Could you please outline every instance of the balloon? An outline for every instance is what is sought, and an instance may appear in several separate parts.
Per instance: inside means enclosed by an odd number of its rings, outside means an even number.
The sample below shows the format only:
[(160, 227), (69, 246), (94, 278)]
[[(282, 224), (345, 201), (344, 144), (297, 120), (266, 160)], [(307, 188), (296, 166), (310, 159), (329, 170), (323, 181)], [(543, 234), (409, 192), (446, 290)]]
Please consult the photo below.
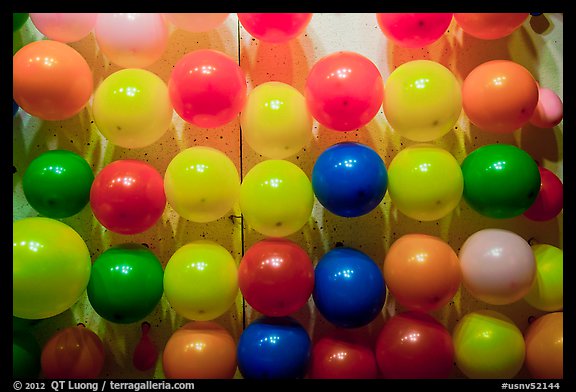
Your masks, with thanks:
[(439, 63), (429, 60), (414, 60), (401, 65), (394, 70), (386, 80), (383, 107), (386, 118), (394, 131), (406, 138), (415, 141), (426, 142), (442, 137), (450, 131), (458, 119), (462, 110), (461, 87), (454, 74), (447, 68)]
[(460, 166), (452, 154), (445, 150), (430, 144), (416, 144), (402, 149), (392, 160), (388, 168), (388, 191), (393, 204), (399, 211), (410, 218), (422, 221), (431, 221), (440, 219), (448, 215), (459, 205), (462, 195), (464, 184), (462, 173)]
[(41, 319), (55, 316), (69, 309), (80, 297), (84, 293), (90, 277), (91, 261), (89, 250), (81, 236), (73, 229), (64, 223), (50, 218), (40, 217), (30, 217), (13, 222), (13, 315), (20, 318), (29, 319)]
[(37, 29), (41, 33), (49, 39), (65, 43), (77, 42), (89, 35), (95, 27), (98, 13), (30, 13), (30, 18)]
[(161, 262), (152, 251), (142, 245), (129, 243), (111, 247), (98, 256), (92, 266), (92, 270), (87, 289), (88, 298), (91, 305), (98, 315), (111, 322), (125, 324), (133, 323), (142, 319), (153, 311), (161, 299), (163, 292), (163, 271)]
[(488, 217), (502, 219), (515, 217), (524, 213), (536, 200), (541, 184), (541, 180), (537, 164), (527, 152), (513, 145), (501, 144), (488, 144), (480, 147), (468, 154), (461, 165), (464, 182), (463, 198), (471, 208), (480, 214)]
[(375, 64), (369, 59), (357, 53), (348, 51), (339, 51), (323, 57), (314, 64), (307, 76), (304, 95), (311, 114), (321, 125), (336, 131), (347, 131), (356, 130), (368, 124), (376, 115), (381, 108), (384, 95), (384, 83), (381, 75)]
[(455, 352), (455, 359), (456, 365), (469, 379), (511, 379), (519, 372), (523, 365), (525, 357), (525, 343), (522, 333), (511, 319), (501, 313), (489, 310), (478, 310), (467, 314), (457, 322), (453, 330), (452, 336)]
[(49, 121), (57, 121), (69, 119), (82, 111), (92, 95), (93, 89), (92, 71), (83, 56), (70, 46), (60, 42), (49, 40), (40, 40), (24, 45), (13, 57), (13, 98), (20, 107), (32, 116)]
[(452, 20), (452, 13), (377, 13), (376, 16), (379, 27), (386, 37), (397, 45), (404, 47), (415, 48), (427, 46), (437, 41), (447, 30)]
[(35, 320), (25, 319), (13, 316), (13, 323), (12, 328), (13, 332), (25, 330), (27, 330), (31, 327), (37, 324), (43, 320)]
[(311, 215), (314, 202), (314, 195), (311, 183), (306, 174), (300, 167), (288, 161), (280, 160), (267, 160), (258, 163), (249, 170), (242, 181), (239, 202), (242, 213), (248, 225), (264, 235), (272, 237), (285, 237), (298, 231), (307, 223)]
[(535, 244), (531, 246), (535, 258), (536, 266), (536, 276), (529, 292), (525, 295), (524, 300), (533, 307), (540, 310), (549, 312), (563, 310), (563, 250), (554, 246), (546, 244)]
[(297, 37), (305, 31), (313, 15), (312, 13), (238, 13), (237, 15), (240, 23), (245, 30), (251, 35), (259, 40), (271, 43), (285, 43)]
[(66, 150), (51, 150), (42, 153), (29, 164), (22, 178), (22, 187), (27, 201), (35, 210), (49, 218), (65, 218), (79, 213), (89, 202), (91, 186), (94, 180), (94, 174), (92, 168), (84, 158), (74, 152)]
[(12, 364), (13, 370), (13, 379), (38, 379), (40, 372), (40, 361), (41, 349), (39, 344), (33, 334), (27, 330), (20, 330), (18, 331), (13, 331), (13, 348), (12, 352), (13, 356), (13, 360)]
[(313, 292), (314, 303), (322, 316), (337, 327), (354, 328), (366, 325), (372, 321), (380, 314), (386, 299), (386, 288), (383, 276), (379, 267), (370, 257), (358, 250), (345, 247), (340, 247), (331, 250), (320, 258), (315, 268), (315, 284)]
[(375, 349), (375, 353), (378, 365), (383, 378), (394, 379), (436, 379), (447, 378), (452, 374), (454, 358), (454, 347), (451, 335), (445, 326), (440, 323), (433, 317), (425, 313), (408, 311), (396, 314), (386, 321), (377, 338)]
[(162, 176), (154, 167), (143, 161), (126, 159), (114, 161), (106, 165), (96, 176), (90, 192), (90, 204), (95, 217), (104, 227), (113, 232), (126, 235), (141, 233), (151, 228), (157, 222), (164, 212), (166, 201)]
[(377, 207), (383, 199), (387, 189), (388, 178), (384, 161), (371, 147), (357, 142), (343, 142), (331, 146), (319, 155), (312, 170), (312, 184), (315, 195), (320, 203), (328, 210), (337, 215), (347, 217), (355, 217), (367, 214)]
[(215, 29), (222, 25), (229, 15), (229, 13), (164, 13), (163, 15), (166, 20), (176, 26), (177, 28), (191, 32), (199, 33), (203, 32), (207, 32)]
[(454, 13), (454, 19), (464, 32), (479, 39), (490, 40), (502, 38), (511, 34), (519, 28), (528, 18), (529, 13)]
[(135, 368), (141, 371), (147, 371), (155, 367), (159, 354), (156, 346), (153, 342), (149, 335), (149, 332), (151, 327), (148, 322), (143, 322), (141, 328), (142, 332), (141, 337), (133, 352), (133, 364)]
[(29, 13), (13, 13), (13, 32), (15, 32), (19, 30), (27, 21), (29, 17)]
[(99, 377), (102, 371), (105, 359), (104, 345), (98, 335), (81, 324), (79, 326), (69, 327), (61, 330), (53, 335), (43, 347), (41, 357), (41, 367), (44, 378), (51, 379), (94, 379)]
[(256, 152), (268, 158), (277, 159), (283, 159), (294, 155), (309, 143), (312, 138), (313, 119), (307, 108), (304, 96), (295, 88), (282, 82), (270, 81), (259, 85), (248, 94), (247, 100), (240, 117), (240, 123), (246, 143)]
[(177, 61), (173, 68), (168, 84), (170, 98), (175, 110), (184, 121), (203, 128), (216, 128), (224, 125), (236, 118), (243, 108), (246, 100), (246, 76), (238, 64), (229, 56), (221, 52), (210, 49), (199, 49), (186, 54)]
[(166, 265), (164, 273), (164, 293), (169, 303), (178, 314), (188, 319), (203, 321), (215, 319), (227, 311), (233, 305), (238, 293), (238, 276), (236, 263), (230, 252), (217, 243), (209, 241), (193, 241), (177, 249), (171, 257)]
[(152, 72), (141, 69), (125, 69), (113, 73), (105, 78), (100, 84), (95, 91), (92, 105), (94, 120), (100, 132), (113, 144), (126, 148), (140, 148), (149, 146), (159, 140), (166, 132), (170, 126), (172, 120), (173, 110), (168, 91), (168, 87), (162, 79)]
[(244, 379), (300, 379), (305, 376), (310, 361), (311, 341), (305, 329), (295, 320), (289, 317), (280, 317), (276, 318), (262, 317), (251, 323), (245, 328), (240, 337), (237, 348), (238, 367)]
[(13, 116), (15, 116), (19, 108), (18, 104), (13, 100)]
[(523, 214), (529, 219), (535, 221), (546, 221), (554, 218), (563, 210), (563, 183), (553, 172), (539, 165), (538, 168), (541, 180), (540, 188), (534, 202)]
[(374, 379), (378, 378), (378, 369), (374, 352), (372, 348), (368, 343), (357, 336), (350, 334), (346, 334), (341, 329), (326, 335), (313, 342), (309, 374), (309, 378), (314, 379)]
[(385, 258), (383, 268), (384, 277), (389, 291), (400, 304), (411, 310), (426, 312), (437, 310), (451, 301), (458, 290), (462, 279), (459, 260), (456, 253), (449, 244), (437, 237), (425, 234), (406, 234), (394, 241)]
[(153, 64), (161, 58), (167, 46), (168, 40), (168, 25), (160, 13), (99, 13), (96, 23), (94, 33), (98, 46), (104, 55), (113, 63), (122, 68), (145, 68)]
[(540, 379), (563, 379), (563, 312), (556, 312), (542, 315), (531, 323), (525, 333), (526, 355), (525, 363), (532, 377)]
[(470, 294), (480, 300), (493, 305), (501, 305), (510, 304), (519, 300), (529, 292), (536, 275), (536, 264), (534, 255), (527, 241), (517, 234), (507, 230), (499, 229), (482, 229), (468, 237), (460, 248), (459, 255), (463, 284)]
[(165, 376), (169, 379), (232, 379), (237, 368), (236, 353), (236, 343), (230, 333), (216, 322), (204, 321), (194, 321), (186, 324), (174, 332), (168, 340), (163, 352), (162, 363)]
[(531, 73), (524, 66), (509, 60), (491, 60), (476, 66), (466, 77), (462, 85), (462, 103), (463, 109), (471, 123), (484, 131), (504, 134), (513, 132), (529, 122), (538, 104), (538, 85)]
[(538, 103), (529, 121), (533, 125), (540, 128), (552, 128), (560, 123), (563, 118), (563, 103), (559, 96), (551, 89), (539, 87), (538, 92)]
[(269, 238), (258, 242), (248, 248), (241, 261), (238, 270), (239, 288), (246, 302), (257, 311), (265, 315), (274, 317), (287, 316), (295, 312), (305, 305), (310, 297), (314, 286), (314, 268), (311, 260), (306, 251), (294, 242), (284, 239)]
[(171, 160), (164, 174), (164, 186), (168, 202), (177, 213), (184, 218), (194, 222), (204, 223), (213, 221), (222, 217), (232, 209), (239, 197), (241, 180), (234, 162), (222, 151), (207, 146), (194, 146), (181, 151)]

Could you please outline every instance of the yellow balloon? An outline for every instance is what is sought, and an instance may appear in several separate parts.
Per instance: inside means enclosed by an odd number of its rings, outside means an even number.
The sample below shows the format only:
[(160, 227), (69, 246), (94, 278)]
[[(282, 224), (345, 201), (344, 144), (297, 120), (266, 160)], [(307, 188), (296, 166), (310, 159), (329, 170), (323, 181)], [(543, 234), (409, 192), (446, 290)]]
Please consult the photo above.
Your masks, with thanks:
[(444, 66), (436, 62), (428, 60), (414, 60), (401, 65), (392, 72), (386, 81), (383, 107), (386, 118), (393, 129), (405, 138), (415, 141), (425, 142), (440, 138), (450, 131), (460, 116), (462, 109), (462, 103), (461, 86), (452, 72)]
[(43, 319), (57, 315), (67, 310), (78, 300), (85, 290), (89, 281), (91, 269), (91, 257), (85, 242), (77, 232), (66, 224), (54, 219), (42, 217), (31, 217), (13, 222), (13, 316), (25, 319)]
[(539, 310), (551, 312), (558, 311), (563, 309), (563, 250), (551, 245), (545, 244), (536, 244), (531, 246), (536, 262), (536, 276), (529, 292), (524, 298), (527, 303)]
[(312, 135), (313, 119), (307, 107), (305, 98), (298, 90), (287, 84), (280, 82), (267, 82), (258, 86), (249, 93), (244, 109), (241, 114), (240, 119), (244, 137), (247, 143), (253, 150), (267, 158), (278, 159), (283, 159), (295, 154), (310, 142)]
[(284, 237), (292, 234), (301, 229), (308, 222), (314, 203), (314, 195), (311, 183), (308, 177), (301, 168), (291, 162), (283, 160), (266, 160), (255, 165), (245, 176), (241, 184), (240, 197), (240, 207), (247, 222), (257, 231), (267, 236), (274, 237)]
[(154, 73), (143, 69), (123, 69), (112, 74), (102, 81), (95, 91), (92, 106), (94, 120), (99, 131), (113, 144), (126, 148), (140, 148), (148, 146), (154, 143), (164, 135), (168, 129), (172, 120), (173, 110), (166, 83)]
[(208, 321), (217, 318), (228, 310), (234, 302), (239, 291), (238, 282), (237, 266), (235, 260), (225, 248), (213, 241), (193, 241), (176, 250), (166, 265), (164, 273), (164, 292), (168, 301), (176, 313), (190, 320)]
[(231, 209), (238, 199), (240, 188), (240, 177), (235, 165), (227, 155), (219, 150), (210, 147), (196, 146), (183, 150), (172, 159), (167, 168), (164, 177), (164, 183), (167, 200), (173, 209), (181, 216), (191, 221), (202, 223), (214, 221), (224, 216)]
[(411, 218), (422, 221), (430, 221), (440, 219), (448, 215), (460, 202), (463, 192), (463, 176), (460, 166), (454, 156), (445, 150), (428, 144), (416, 144), (400, 151), (393, 159), (388, 168), (388, 191), (393, 204), (401, 212)]

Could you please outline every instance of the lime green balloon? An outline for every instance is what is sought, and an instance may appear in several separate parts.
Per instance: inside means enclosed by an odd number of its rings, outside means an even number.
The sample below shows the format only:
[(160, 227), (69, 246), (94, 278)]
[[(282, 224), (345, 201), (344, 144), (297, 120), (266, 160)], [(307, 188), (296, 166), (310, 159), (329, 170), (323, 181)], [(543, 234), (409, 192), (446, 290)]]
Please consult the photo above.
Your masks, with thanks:
[(304, 96), (295, 88), (285, 83), (273, 81), (260, 84), (250, 92), (240, 118), (243, 135), (247, 143), (253, 150), (267, 158), (278, 159), (283, 159), (295, 154), (308, 144), (312, 137), (313, 119), (308, 109)]
[(29, 13), (13, 13), (13, 32), (15, 32), (19, 30), (27, 21), (29, 17)]
[(170, 161), (164, 176), (164, 186), (168, 203), (180, 216), (191, 221), (202, 223), (214, 221), (222, 217), (229, 212), (238, 200), (241, 180), (235, 165), (227, 155), (219, 150), (210, 147), (196, 146), (181, 151)]
[(167, 85), (162, 79), (152, 72), (142, 69), (131, 68), (121, 70), (111, 74), (102, 81), (94, 93), (92, 109), (95, 122), (98, 129), (111, 143), (126, 148), (140, 148), (148, 146), (154, 143), (164, 135), (170, 126), (173, 113), (173, 108), (169, 96)]
[(401, 150), (393, 159), (388, 168), (388, 191), (393, 204), (400, 212), (411, 218), (422, 221), (430, 221), (440, 219), (448, 215), (461, 201), (463, 190), (463, 176), (459, 165), (454, 156), (445, 150), (428, 144), (417, 144)]
[(523, 335), (519, 328), (506, 316), (498, 312), (487, 310), (480, 310), (466, 314), (455, 326), (453, 332), (453, 340), (455, 352), (455, 361), (457, 366), (468, 378), (477, 379), (507, 379), (512, 378), (519, 372), (523, 365), (525, 357), (525, 343)]
[(13, 222), (13, 315), (20, 318), (29, 319), (41, 319), (55, 316), (69, 309), (80, 297), (84, 293), (90, 277), (91, 267), (91, 261), (90, 254), (85, 242), (77, 232), (69, 226), (57, 220), (41, 217), (31, 217)]
[(193, 320), (205, 321), (215, 319), (227, 311), (232, 306), (239, 292), (237, 266), (235, 260), (225, 248), (215, 242), (207, 241), (194, 241), (183, 246), (175, 251), (168, 261), (164, 271), (164, 293), (169, 303), (176, 313), (188, 319)]
[(36, 379), (39, 377), (41, 366), (41, 349), (39, 344), (33, 334), (27, 330), (20, 330), (18, 331), (14, 331), (13, 336), (13, 377), (17, 379), (25, 378)]
[(529, 292), (524, 298), (527, 303), (539, 310), (550, 312), (558, 311), (563, 309), (563, 250), (551, 245), (545, 244), (536, 244), (531, 246), (536, 262), (536, 277)]
[(460, 116), (462, 109), (462, 103), (461, 86), (452, 72), (440, 63), (428, 60), (414, 60), (401, 65), (392, 72), (386, 81), (383, 105), (385, 116), (394, 131), (406, 138), (414, 141), (425, 142), (440, 138), (450, 131)]
[(240, 207), (248, 225), (257, 231), (267, 236), (274, 237), (285, 237), (298, 231), (307, 223), (311, 215), (314, 202), (314, 195), (312, 185), (308, 177), (301, 168), (291, 162), (283, 160), (267, 160), (259, 163), (249, 170), (242, 181), (240, 193)]

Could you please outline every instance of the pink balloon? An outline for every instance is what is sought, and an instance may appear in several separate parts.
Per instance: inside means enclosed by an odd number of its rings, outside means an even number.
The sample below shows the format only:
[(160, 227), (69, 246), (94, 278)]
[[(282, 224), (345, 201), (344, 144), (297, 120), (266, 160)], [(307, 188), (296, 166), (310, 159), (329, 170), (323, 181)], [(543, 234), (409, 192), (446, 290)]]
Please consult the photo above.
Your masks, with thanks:
[(447, 30), (452, 20), (453, 13), (377, 13), (377, 20), (380, 28), (386, 37), (395, 43), (400, 46), (414, 48), (426, 46), (436, 42)]
[(461, 247), (459, 254), (463, 279), (463, 284), (470, 294), (480, 300), (493, 305), (501, 305), (510, 304), (523, 298), (529, 291), (536, 275), (536, 262), (531, 248), (527, 241), (518, 235), (510, 231), (501, 229), (483, 229), (470, 236)]
[(244, 29), (254, 37), (265, 42), (276, 43), (283, 43), (293, 39), (300, 35), (306, 28), (312, 17), (313, 13), (238, 13), (238, 18)]
[(163, 15), (168, 22), (180, 29), (191, 32), (207, 32), (220, 26), (227, 18), (229, 14), (227, 13), (164, 13)]
[(112, 63), (124, 68), (144, 68), (151, 65), (162, 57), (168, 41), (168, 32), (167, 23), (160, 13), (99, 13), (95, 28), (95, 36), (99, 47)]
[(65, 43), (76, 42), (88, 36), (95, 26), (98, 13), (30, 13), (30, 18), (37, 29), (41, 33), (49, 39)]
[(539, 96), (536, 108), (529, 122), (533, 125), (540, 128), (552, 128), (560, 123), (563, 118), (563, 103), (559, 96), (553, 91), (551, 89), (539, 87)]

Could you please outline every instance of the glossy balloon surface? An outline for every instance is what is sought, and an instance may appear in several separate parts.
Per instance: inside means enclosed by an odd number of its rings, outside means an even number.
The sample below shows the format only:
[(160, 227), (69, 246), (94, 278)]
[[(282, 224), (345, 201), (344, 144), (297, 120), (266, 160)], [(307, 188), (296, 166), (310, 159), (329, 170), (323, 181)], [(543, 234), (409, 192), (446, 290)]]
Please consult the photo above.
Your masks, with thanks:
[(79, 41), (89, 35), (94, 29), (98, 14), (96, 13), (30, 13), (30, 18), (37, 29), (49, 39), (65, 43), (69, 43)]
[(560, 123), (563, 118), (563, 103), (560, 97), (552, 90), (548, 88), (539, 87), (538, 102), (533, 114), (529, 121), (531, 124), (540, 128), (552, 128)]
[(558, 216), (563, 209), (563, 184), (562, 182), (555, 173), (541, 166), (538, 166), (541, 182), (537, 197), (528, 209), (524, 212), (524, 216), (529, 219), (535, 221), (547, 221), (553, 219)]
[(563, 343), (563, 312), (545, 313), (530, 324), (525, 332), (526, 352), (526, 365), (532, 377), (539, 379), (562, 379), (564, 374), (563, 371), (564, 348)]
[(455, 13), (454, 18), (456, 22), (465, 33), (479, 39), (489, 40), (498, 39), (508, 36), (518, 29), (529, 17), (529, 13)]
[(14, 379), (36, 379), (39, 377), (41, 368), (40, 363), (41, 348), (34, 335), (28, 330), (20, 330), (16, 331), (13, 331), (12, 338), (13, 349), (12, 350), (12, 374)]
[(377, 13), (376, 16), (379, 27), (386, 37), (395, 44), (402, 47), (415, 48), (427, 46), (432, 44), (439, 40), (447, 30), (452, 20), (452, 13)]
[(564, 278), (563, 273), (564, 269), (563, 260), (563, 250), (555, 246), (547, 244), (535, 244), (530, 247), (534, 254), (536, 265), (536, 276), (529, 292), (525, 295), (524, 300), (533, 307), (539, 310), (548, 312), (559, 311), (563, 309), (563, 296)]
[(237, 15), (240, 23), (244, 29), (254, 37), (265, 42), (274, 43), (285, 43), (297, 37), (304, 32), (310, 21), (313, 15), (312, 13), (238, 13)]

